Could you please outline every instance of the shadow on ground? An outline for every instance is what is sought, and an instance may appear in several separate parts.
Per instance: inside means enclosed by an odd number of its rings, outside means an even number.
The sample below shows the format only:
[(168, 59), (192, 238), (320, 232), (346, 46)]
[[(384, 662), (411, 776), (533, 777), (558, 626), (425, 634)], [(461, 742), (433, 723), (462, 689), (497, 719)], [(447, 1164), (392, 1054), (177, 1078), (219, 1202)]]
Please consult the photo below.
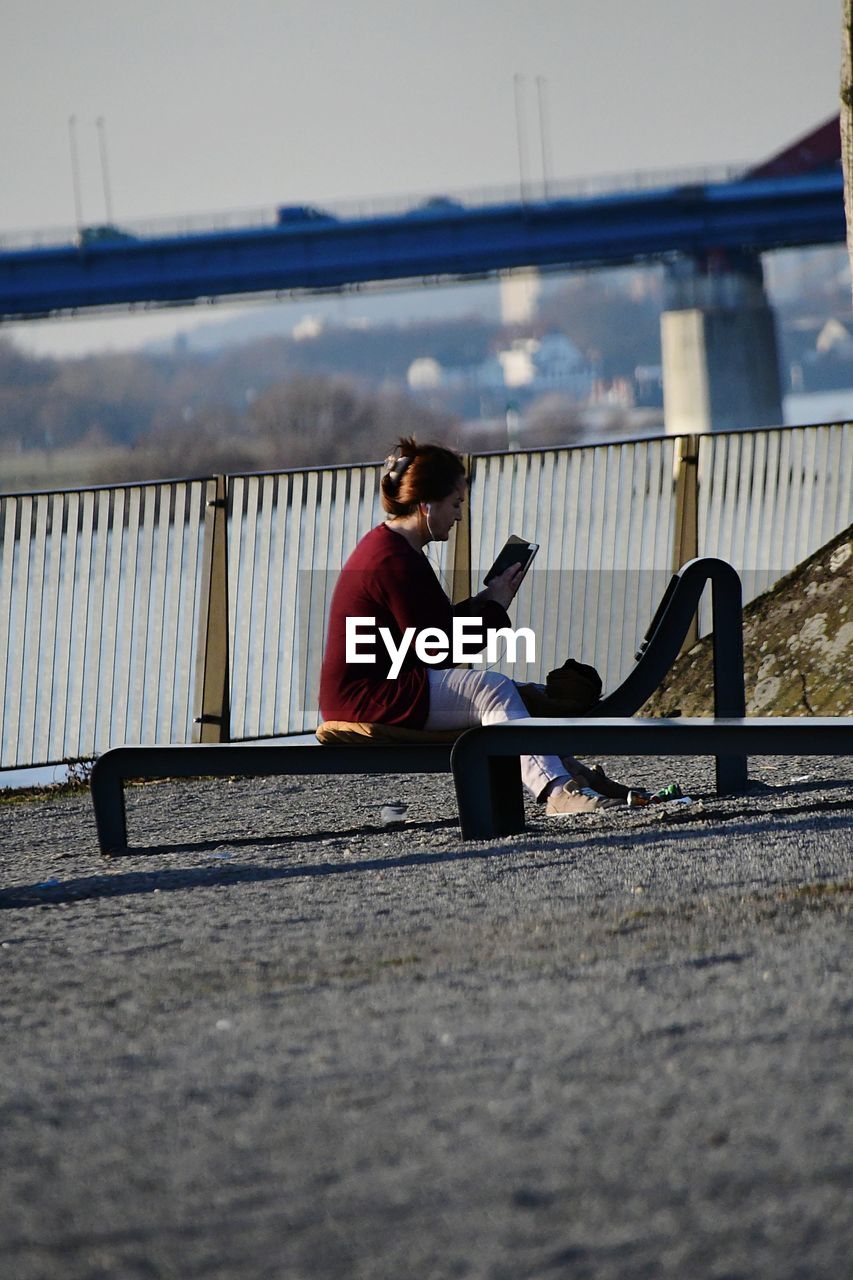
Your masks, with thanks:
[[(665, 845), (684, 839), (682, 830), (667, 830), (671, 823), (725, 821), (725, 830), (702, 832), (706, 839), (718, 838), (729, 842), (740, 834), (758, 837), (778, 831), (785, 825), (780, 818), (825, 814), (825, 830), (850, 831), (849, 819), (832, 812), (853, 810), (853, 796), (846, 799), (774, 810), (764, 821), (748, 810), (667, 814), (664, 829), (632, 826), (631, 830), (591, 832), (588, 827), (566, 842), (562, 831), (552, 828), (540, 836), (485, 847), (469, 844), (460, 849), (432, 852), (423, 850), (374, 858), (319, 862), (282, 867), (223, 862), (217, 867), (183, 867), (79, 877), (56, 882), (48, 881), (0, 890), (0, 909), (17, 909), (160, 892), (177, 892), (207, 887), (368, 873), (454, 863), (459, 861), (504, 859), (558, 851), (560, 858), (537, 863), (524, 862), (526, 874), (575, 864), (579, 858), (654, 842)], [(144, 848), (129, 852), (143, 855), (162, 854), (211, 853), (228, 847), (281, 847), (283, 851), (304, 839), (322, 839), (322, 832), (311, 836), (250, 838), (176, 846)], [(451, 820), (412, 825), (412, 829), (432, 830), (455, 825)], [(349, 835), (388, 834), (387, 828), (366, 827), (351, 829)], [(747, 816), (752, 820), (737, 822)]]

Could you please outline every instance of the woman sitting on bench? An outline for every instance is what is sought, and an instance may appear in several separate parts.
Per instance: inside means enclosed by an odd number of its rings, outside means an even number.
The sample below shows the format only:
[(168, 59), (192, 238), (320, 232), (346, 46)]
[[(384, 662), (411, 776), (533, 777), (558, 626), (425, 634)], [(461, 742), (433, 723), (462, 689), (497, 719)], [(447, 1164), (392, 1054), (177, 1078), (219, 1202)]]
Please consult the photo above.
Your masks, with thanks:
[[(529, 713), (513, 679), (486, 669), (453, 667), (449, 656), (439, 665), (427, 664), (417, 654), (412, 639), (428, 628), (452, 636), (454, 616), (479, 619), (482, 630), (510, 626), (507, 610), (524, 576), (521, 565), (513, 565), (472, 598), (454, 606), (444, 592), (423, 550), (430, 541), (444, 542), (460, 518), (468, 490), (462, 461), (454, 452), (436, 445), (420, 445), (407, 437), (386, 461), (381, 480), (382, 503), (389, 517), (361, 539), (344, 566), (332, 597), (327, 644), (321, 672), (320, 707), (324, 719), (443, 731), (528, 717)], [(608, 779), (599, 769), (589, 770), (571, 757), (533, 756), (521, 758), (522, 781), (550, 815), (578, 814), (625, 802), (628, 789)]]

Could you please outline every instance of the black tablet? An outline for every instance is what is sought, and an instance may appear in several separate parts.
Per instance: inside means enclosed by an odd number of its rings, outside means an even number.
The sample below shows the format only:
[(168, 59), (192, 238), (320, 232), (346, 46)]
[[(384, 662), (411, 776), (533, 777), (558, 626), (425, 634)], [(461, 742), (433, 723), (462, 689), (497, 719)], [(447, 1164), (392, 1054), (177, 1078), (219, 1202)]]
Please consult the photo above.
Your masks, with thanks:
[(505, 572), (510, 566), (517, 563), (523, 565), (525, 575), (539, 549), (539, 544), (534, 544), (520, 538), (516, 535), (511, 535), (498, 555), (495, 561), (484, 578), (484, 585), (488, 585), (491, 580)]

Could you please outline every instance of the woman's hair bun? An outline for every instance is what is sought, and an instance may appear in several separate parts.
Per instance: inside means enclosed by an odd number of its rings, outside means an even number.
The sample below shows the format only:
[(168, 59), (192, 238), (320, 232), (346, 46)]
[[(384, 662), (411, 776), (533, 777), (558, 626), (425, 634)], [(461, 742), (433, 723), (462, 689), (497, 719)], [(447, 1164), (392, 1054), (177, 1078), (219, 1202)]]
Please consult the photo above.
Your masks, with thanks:
[(451, 450), (439, 445), (429, 444), (419, 445), (413, 436), (400, 439), (397, 448), (384, 461), (380, 484), (383, 508), (391, 515), (407, 516), (417, 509), (419, 503), (437, 501), (447, 497), (465, 477), (464, 466), (460, 457)]
[(412, 456), (401, 454), (391, 454), (385, 460), (385, 468), (382, 479), (387, 478), (392, 488), (397, 488), (405, 472), (413, 460)]

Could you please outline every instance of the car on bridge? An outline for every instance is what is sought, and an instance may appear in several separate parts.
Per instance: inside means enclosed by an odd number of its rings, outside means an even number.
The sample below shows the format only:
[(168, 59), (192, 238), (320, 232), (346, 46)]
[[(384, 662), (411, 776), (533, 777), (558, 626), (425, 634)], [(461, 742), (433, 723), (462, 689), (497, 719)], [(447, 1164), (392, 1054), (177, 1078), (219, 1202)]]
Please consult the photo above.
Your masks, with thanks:
[(451, 215), (466, 212), (463, 204), (456, 200), (446, 196), (433, 196), (406, 212), (405, 217), (453, 216)]
[(277, 208), (277, 222), (279, 226), (285, 226), (313, 222), (333, 222), (337, 220), (333, 214), (312, 206), (290, 205)]
[(82, 247), (98, 244), (113, 244), (133, 241), (137, 239), (133, 234), (111, 224), (103, 224), (95, 226), (83, 227), (78, 231), (78, 244)]

